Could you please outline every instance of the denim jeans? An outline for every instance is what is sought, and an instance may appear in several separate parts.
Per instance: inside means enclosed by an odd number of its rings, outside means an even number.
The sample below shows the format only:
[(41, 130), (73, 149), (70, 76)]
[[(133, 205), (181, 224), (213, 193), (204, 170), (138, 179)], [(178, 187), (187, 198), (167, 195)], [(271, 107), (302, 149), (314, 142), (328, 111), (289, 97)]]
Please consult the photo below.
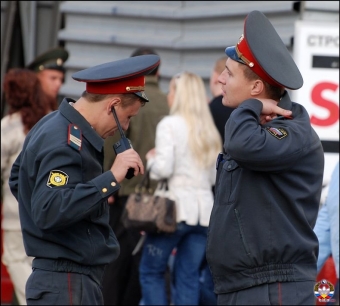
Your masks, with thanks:
[(207, 263), (205, 259), (201, 268), (200, 285), (201, 286), (200, 293), (200, 300), (199, 305), (217, 305), (217, 296), (214, 292), (214, 285), (212, 277), (211, 272)]
[(339, 162), (337, 162), (332, 174), (328, 192), (324, 205), (320, 208), (315, 226), (314, 231), (318, 238), (319, 242), (319, 252), (317, 264), (317, 269), (318, 273), (319, 273), (329, 256), (332, 255), (334, 260), (336, 271), (337, 276), (339, 277)]
[(167, 295), (164, 275), (168, 265), (169, 256), (174, 248), (176, 248), (173, 276), (173, 284), (175, 288), (174, 294), (172, 294), (173, 304), (178, 305), (199, 305), (200, 284), (199, 280), (200, 274), (200, 266), (205, 255), (205, 251), (207, 235), (207, 227), (203, 227), (199, 225), (191, 226), (181, 221), (177, 226), (177, 230), (171, 234), (148, 234), (146, 238), (139, 270), (140, 274), (140, 280), (142, 291), (142, 300), (145, 305), (169, 305)]

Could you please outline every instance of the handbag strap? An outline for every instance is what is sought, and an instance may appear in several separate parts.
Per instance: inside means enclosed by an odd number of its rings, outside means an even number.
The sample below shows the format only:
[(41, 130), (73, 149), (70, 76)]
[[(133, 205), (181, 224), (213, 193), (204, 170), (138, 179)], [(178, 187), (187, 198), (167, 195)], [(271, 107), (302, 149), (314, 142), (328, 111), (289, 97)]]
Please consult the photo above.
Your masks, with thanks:
[(170, 190), (168, 188), (168, 179), (163, 179), (159, 181), (159, 189), (165, 189), (166, 191)]
[(150, 170), (146, 170), (146, 171), (140, 183), (136, 185), (135, 190), (136, 193), (144, 192), (145, 191), (149, 191), (147, 192), (151, 193), (150, 186)]

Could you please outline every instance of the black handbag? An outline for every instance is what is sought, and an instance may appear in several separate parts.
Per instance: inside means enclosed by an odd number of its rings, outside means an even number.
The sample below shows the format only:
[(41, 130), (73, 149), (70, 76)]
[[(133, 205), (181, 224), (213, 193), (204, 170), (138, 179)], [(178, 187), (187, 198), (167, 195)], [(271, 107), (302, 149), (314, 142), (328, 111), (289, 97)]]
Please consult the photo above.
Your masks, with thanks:
[(129, 195), (122, 216), (122, 223), (127, 228), (132, 228), (150, 233), (162, 232), (171, 233), (176, 230), (176, 204), (174, 200), (170, 195), (167, 181), (166, 179), (160, 180), (154, 193), (153, 194), (150, 188), (150, 174), (147, 170), (141, 182), (135, 187), (135, 193)]

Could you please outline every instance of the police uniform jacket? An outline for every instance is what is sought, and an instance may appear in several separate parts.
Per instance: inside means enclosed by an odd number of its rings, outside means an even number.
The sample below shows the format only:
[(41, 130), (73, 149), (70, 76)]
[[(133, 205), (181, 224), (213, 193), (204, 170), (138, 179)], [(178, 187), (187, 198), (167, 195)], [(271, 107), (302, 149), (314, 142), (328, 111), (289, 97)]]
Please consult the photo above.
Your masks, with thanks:
[(266, 283), (293, 281), (316, 281), (316, 262), (318, 254), (318, 240), (313, 231), (317, 216), (322, 186), (324, 163), (324, 154), (319, 138), (311, 126), (309, 115), (303, 106), (291, 101), (286, 92), (279, 104), (281, 108), (292, 110), (293, 120), (279, 118), (261, 126), (259, 120), (263, 104), (255, 99), (246, 100), (233, 112), (226, 124), (225, 134), (224, 153), (218, 167), (215, 200), (210, 221), (207, 248), (207, 258), (215, 282), (215, 293), (220, 294), (231, 292)]
[(100, 265), (109, 263), (119, 255), (119, 246), (115, 236), (109, 225), (107, 198), (119, 189), (120, 185), (116, 181), (111, 171), (103, 172), (103, 140), (95, 131), (79, 112), (74, 109), (68, 102), (75, 102), (70, 99), (64, 99), (58, 110), (46, 116), (37, 123), (29, 133), (26, 138), (23, 149), (12, 167), (9, 183), (12, 192), (19, 202), (20, 221), (22, 227), (24, 243), (27, 255), (40, 258), (57, 259), (67, 259), (85, 265)]

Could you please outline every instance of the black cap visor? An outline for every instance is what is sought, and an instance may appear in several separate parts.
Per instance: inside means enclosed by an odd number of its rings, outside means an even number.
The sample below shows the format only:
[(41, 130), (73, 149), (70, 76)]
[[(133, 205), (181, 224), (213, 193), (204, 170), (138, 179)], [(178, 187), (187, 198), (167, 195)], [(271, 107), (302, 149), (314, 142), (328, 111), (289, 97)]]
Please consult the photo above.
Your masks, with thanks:
[(138, 96), (141, 100), (145, 102), (149, 102), (149, 100), (144, 91), (140, 91), (142, 92), (134, 92), (134, 94)]
[(235, 46), (230, 46), (232, 47), (227, 47), (225, 50), (226, 55), (233, 60), (238, 62), (242, 64), (246, 64), (242, 59), (238, 57)]

